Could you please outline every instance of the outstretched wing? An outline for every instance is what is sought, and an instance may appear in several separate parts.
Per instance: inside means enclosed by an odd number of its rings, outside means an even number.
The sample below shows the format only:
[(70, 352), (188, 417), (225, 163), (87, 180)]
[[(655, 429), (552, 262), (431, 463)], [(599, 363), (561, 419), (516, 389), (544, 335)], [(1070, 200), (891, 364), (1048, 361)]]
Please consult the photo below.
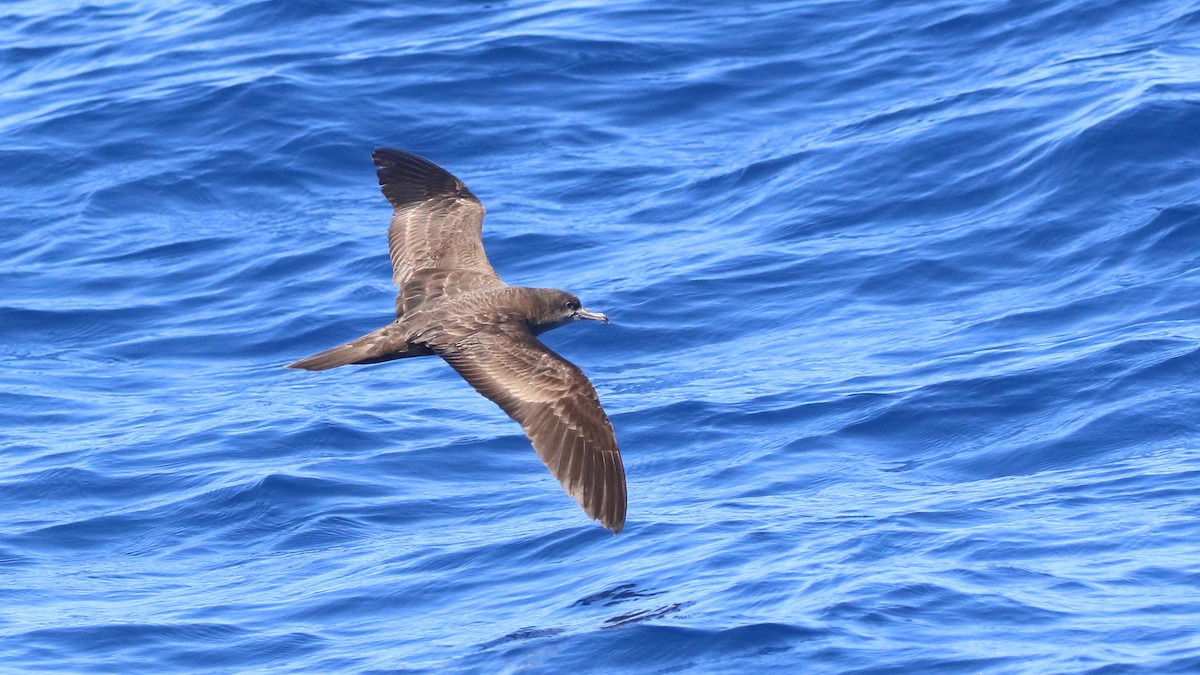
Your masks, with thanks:
[(499, 406), (522, 426), (539, 456), (568, 493), (578, 502), (587, 514), (615, 533), (622, 529), (626, 518), (627, 496), (623, 465), (612, 427), (590, 382), (580, 369), (553, 352), (524, 328), (511, 325), (498, 325), (476, 333), (452, 348), (437, 351), (468, 383)]
[(414, 154), (380, 147), (372, 154), (383, 194), (395, 208), (388, 234), (389, 250), (393, 267), (393, 282), (402, 289), (418, 270), (433, 268), (462, 269), (496, 276), (484, 252), (481, 235), (484, 207), (462, 182), (436, 164)]

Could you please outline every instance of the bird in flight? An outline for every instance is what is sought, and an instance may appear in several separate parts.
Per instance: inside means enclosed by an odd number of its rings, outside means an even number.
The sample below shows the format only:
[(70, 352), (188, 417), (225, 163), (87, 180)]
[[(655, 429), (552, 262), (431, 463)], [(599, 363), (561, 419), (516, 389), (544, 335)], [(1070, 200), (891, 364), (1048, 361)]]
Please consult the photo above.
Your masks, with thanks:
[(355, 340), (292, 363), (287, 367), (317, 371), (350, 364), (371, 364), (402, 358), (439, 355), (479, 392), (521, 425), (543, 463), (589, 516), (616, 534), (623, 528), (628, 501), (624, 471), (613, 428), (590, 381), (579, 368), (554, 352), (536, 338), (539, 333), (583, 319), (608, 322), (606, 315), (585, 309), (575, 295), (557, 289), (510, 286), (500, 279), (485, 256), (481, 233), (485, 209), (479, 200), (460, 180), (430, 161), (408, 152), (379, 148), (372, 155), (383, 194), (394, 208), (387, 238), (397, 292), (395, 321)]

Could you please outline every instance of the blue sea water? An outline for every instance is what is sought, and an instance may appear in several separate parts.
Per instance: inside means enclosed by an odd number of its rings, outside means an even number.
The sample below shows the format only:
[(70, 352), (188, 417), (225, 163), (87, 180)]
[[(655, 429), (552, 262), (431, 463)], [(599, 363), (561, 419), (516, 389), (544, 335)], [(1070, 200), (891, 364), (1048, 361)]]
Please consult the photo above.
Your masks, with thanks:
[[(1200, 673), (1200, 3), (1138, 0), (658, 2), (7, 1), (0, 9), (0, 671), (57, 673), (716, 672), (914, 673)], [(540, 463), (518, 427), (435, 358), (310, 373), (282, 366), (389, 322), (393, 298), (385, 237), (390, 208), (378, 191), (369, 152), (379, 145), (416, 151), (453, 170), (489, 207), (484, 239), (494, 266), (509, 283), (570, 289), (614, 323), (569, 326), (542, 337), (591, 376), (617, 428), (631, 497), (627, 529), (615, 538), (583, 515)]]

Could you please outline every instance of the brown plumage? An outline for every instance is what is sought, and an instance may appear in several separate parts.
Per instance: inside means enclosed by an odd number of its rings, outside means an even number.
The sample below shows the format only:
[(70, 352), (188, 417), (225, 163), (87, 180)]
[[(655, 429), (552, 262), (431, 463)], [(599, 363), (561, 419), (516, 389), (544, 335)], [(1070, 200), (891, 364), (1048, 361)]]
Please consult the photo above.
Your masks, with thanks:
[(607, 316), (584, 309), (576, 296), (556, 289), (513, 287), (500, 280), (486, 257), (480, 235), (485, 208), (461, 181), (428, 160), (402, 151), (378, 148), (373, 154), (382, 191), (394, 208), (388, 238), (394, 281), (398, 288), (395, 321), (358, 339), (290, 364), (289, 368), (323, 370), (347, 364), (368, 364), (415, 356), (440, 355), (470, 384), (520, 424), (543, 462), (589, 516), (617, 534), (624, 525), (627, 504), (625, 476), (613, 429), (589, 380), (580, 369), (549, 349), (535, 337), (542, 332), (583, 318), (607, 322)]

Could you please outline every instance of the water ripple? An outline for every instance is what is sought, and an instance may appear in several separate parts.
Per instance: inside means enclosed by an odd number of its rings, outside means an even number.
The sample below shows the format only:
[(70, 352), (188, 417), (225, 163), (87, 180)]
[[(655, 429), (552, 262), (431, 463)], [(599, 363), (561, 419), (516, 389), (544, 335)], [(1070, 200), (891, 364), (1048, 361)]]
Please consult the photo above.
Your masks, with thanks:
[[(84, 672), (760, 671), (869, 672), (1190, 672), (1200, 667), (1194, 638), (1197, 522), (1200, 229), (1197, 68), (1200, 12), (1187, 3), (765, 3), (755, 5), (520, 2), (422, 7), (372, 2), (44, 3), (20, 0), (0, 8), (0, 163), (7, 168), (0, 220), (6, 267), (0, 271), (0, 568), (4, 574), (0, 653), (12, 669)], [(619, 538), (587, 522), (542, 466), (518, 427), (434, 358), (309, 375), (281, 366), (387, 322), (393, 301), (384, 236), (390, 209), (376, 191), (370, 149), (403, 146), (451, 167), (489, 207), (485, 238), (492, 262), (511, 283), (564, 286), (613, 317), (613, 325), (567, 328), (544, 337), (592, 377), (619, 434), (629, 478), (630, 518)]]

